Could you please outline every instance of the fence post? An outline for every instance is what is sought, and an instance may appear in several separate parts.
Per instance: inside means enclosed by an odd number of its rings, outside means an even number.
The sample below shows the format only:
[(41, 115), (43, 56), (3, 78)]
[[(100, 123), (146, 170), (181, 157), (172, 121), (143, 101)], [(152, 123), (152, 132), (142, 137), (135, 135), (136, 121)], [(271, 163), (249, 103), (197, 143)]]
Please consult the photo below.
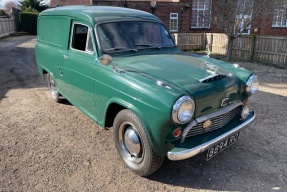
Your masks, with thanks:
[(5, 19), (4, 22), (4, 28), (5, 28), (4, 32), (6, 33), (10, 32), (9, 31), (8, 19)]
[(173, 33), (174, 40), (176, 44), (177, 46), (178, 44), (178, 33)]
[(12, 10), (12, 12), (14, 20), (14, 24), (15, 32), (17, 32), (21, 31), (21, 28), (19, 18), (19, 10), (13, 7)]
[(1, 36), (3, 28), (2, 25), (2, 21), (3, 21), (0, 17), (0, 27), (1, 25), (0, 30), (0, 36)]
[(206, 33), (203, 33), (202, 36), (201, 47), (202, 45), (201, 49), (204, 49), (206, 46), (206, 40), (207, 36), (206, 38)]
[(250, 41), (249, 57), (249, 60), (253, 60), (254, 59), (255, 45), (256, 39), (256, 35), (252, 35)]
[(211, 33), (210, 38), (210, 45), (209, 46), (210, 52), (214, 51), (212, 50), (213, 46), (213, 33)]

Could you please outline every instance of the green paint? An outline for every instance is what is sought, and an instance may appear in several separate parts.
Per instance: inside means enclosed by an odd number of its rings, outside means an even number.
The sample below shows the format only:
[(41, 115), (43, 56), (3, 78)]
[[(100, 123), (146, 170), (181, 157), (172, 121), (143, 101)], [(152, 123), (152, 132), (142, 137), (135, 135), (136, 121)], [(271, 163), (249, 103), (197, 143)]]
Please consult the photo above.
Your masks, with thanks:
[[(145, 12), (123, 8), (96, 6), (70, 6), (60, 8), (50, 9), (41, 13), (38, 19), (38, 41), (36, 47), (36, 56), (39, 73), (44, 77), (45, 72), (51, 73), (56, 82), (59, 92), (75, 106), (101, 126), (106, 127), (107, 111), (110, 105), (117, 104), (135, 112), (144, 124), (153, 148), (158, 155), (164, 155), (176, 145), (178, 150), (180, 138), (172, 138), (172, 131), (179, 127), (184, 128), (194, 119), (222, 109), (220, 105), (223, 98), (228, 97), (231, 104), (237, 101), (243, 102), (247, 97), (245, 84), (252, 73), (244, 69), (234, 67), (227, 63), (205, 57), (182, 52), (172, 46), (157, 48), (138, 49), (138, 51), (110, 52), (114, 64), (106, 65), (101, 64), (100, 58), (104, 53), (100, 48), (97, 31), (97, 25), (102, 23), (127, 21), (140, 22), (151, 22), (159, 24), (164, 29), (160, 20), (151, 14)], [(171, 116), (172, 108), (177, 99), (186, 94), (194, 99), (196, 107), (195, 116), (187, 123), (183, 125), (178, 125), (174, 123)], [(74, 50), (73, 35), (74, 24), (88, 27), (92, 52)], [(227, 75), (222, 79), (207, 83), (199, 82), (204, 78), (211, 75), (210, 69), (216, 65), (216, 73)], [(209, 140), (210, 136), (218, 134), (212, 132), (201, 135), (202, 140)], [(168, 87), (159, 86), (156, 81), (164, 82)], [(196, 146), (202, 142), (194, 142)], [(170, 36), (166, 29), (165, 35)], [(189, 138), (187, 143), (193, 142)], [(78, 32), (80, 37), (82, 32)], [(115, 68), (119, 71), (115, 73)]]

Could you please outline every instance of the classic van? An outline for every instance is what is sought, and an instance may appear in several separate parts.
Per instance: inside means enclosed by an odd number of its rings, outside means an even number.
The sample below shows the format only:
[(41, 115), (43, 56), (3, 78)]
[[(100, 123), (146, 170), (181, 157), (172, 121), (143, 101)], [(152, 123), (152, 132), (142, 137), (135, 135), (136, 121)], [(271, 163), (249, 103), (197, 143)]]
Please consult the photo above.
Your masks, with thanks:
[(170, 33), (160, 20), (152, 14), (137, 10), (116, 7), (98, 6), (67, 6), (47, 10), (41, 13), (38, 18), (38, 40), (36, 46), (36, 55), (38, 70), (40, 74), (47, 82), (53, 101), (58, 102), (65, 98), (76, 107), (103, 128), (113, 128), (114, 143), (119, 154), (125, 165), (138, 175), (146, 176), (156, 171), (161, 165), (165, 156), (172, 161), (180, 160), (192, 157), (205, 151), (207, 161), (239, 139), (240, 132), (250, 123), (254, 120), (256, 114), (248, 109), (248, 98), (258, 90), (258, 78), (253, 73), (238, 66), (204, 56), (183, 52), (178, 49)]

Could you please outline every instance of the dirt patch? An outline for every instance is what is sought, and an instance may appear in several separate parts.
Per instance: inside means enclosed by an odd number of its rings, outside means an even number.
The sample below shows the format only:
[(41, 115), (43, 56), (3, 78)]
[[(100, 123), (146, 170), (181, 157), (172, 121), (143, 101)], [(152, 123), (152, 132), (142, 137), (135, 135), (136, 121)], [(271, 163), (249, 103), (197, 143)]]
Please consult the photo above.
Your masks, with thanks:
[(244, 67), (253, 71), (258, 75), (261, 83), (259, 92), (250, 98), (249, 107), (256, 112), (257, 116), (255, 122), (240, 134), (240, 138), (238, 142), (208, 162), (204, 161), (205, 157), (201, 155), (183, 161), (173, 162), (165, 159), (162, 168), (153, 175), (147, 178), (143, 178), (133, 174), (124, 166), (116, 152), (112, 137), (112, 130), (106, 130), (101, 128), (68, 102), (61, 104), (54, 103), (50, 97), (46, 83), (38, 74), (35, 61), (34, 47), (36, 39), (33, 35), (0, 39), (0, 165), (0, 191), (211, 191), (215, 190), (234, 191), (287, 191), (287, 160), (286, 156), (287, 146), (287, 123), (286, 119), (287, 109), (287, 70), (254, 63), (239, 63)]

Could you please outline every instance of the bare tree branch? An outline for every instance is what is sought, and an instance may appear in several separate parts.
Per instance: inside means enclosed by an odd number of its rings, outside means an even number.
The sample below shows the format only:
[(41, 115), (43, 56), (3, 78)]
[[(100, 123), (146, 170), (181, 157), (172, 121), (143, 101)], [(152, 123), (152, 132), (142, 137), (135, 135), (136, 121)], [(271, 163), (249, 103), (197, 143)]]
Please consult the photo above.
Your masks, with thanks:
[(212, 25), (213, 25), (221, 32), (228, 36), (228, 46), (227, 59), (230, 60), (231, 56), (232, 47), (233, 40), (239, 37), (243, 34), (249, 34), (252, 25), (260, 21), (266, 17), (271, 17), (274, 13), (275, 6), (277, 6), (277, 1), (287, 1), (287, 0), (277, 0), (273, 1), (267, 0), (215, 0), (217, 1), (208, 0), (212, 5), (212, 15), (210, 19)]
[(11, 13), (12, 11), (12, 7), (18, 8), (16, 7), (18, 7), (16, 3), (14, 2), (16, 1), (11, 1), (13, 0), (6, 2), (4, 5), (4, 11), (7, 13)]

